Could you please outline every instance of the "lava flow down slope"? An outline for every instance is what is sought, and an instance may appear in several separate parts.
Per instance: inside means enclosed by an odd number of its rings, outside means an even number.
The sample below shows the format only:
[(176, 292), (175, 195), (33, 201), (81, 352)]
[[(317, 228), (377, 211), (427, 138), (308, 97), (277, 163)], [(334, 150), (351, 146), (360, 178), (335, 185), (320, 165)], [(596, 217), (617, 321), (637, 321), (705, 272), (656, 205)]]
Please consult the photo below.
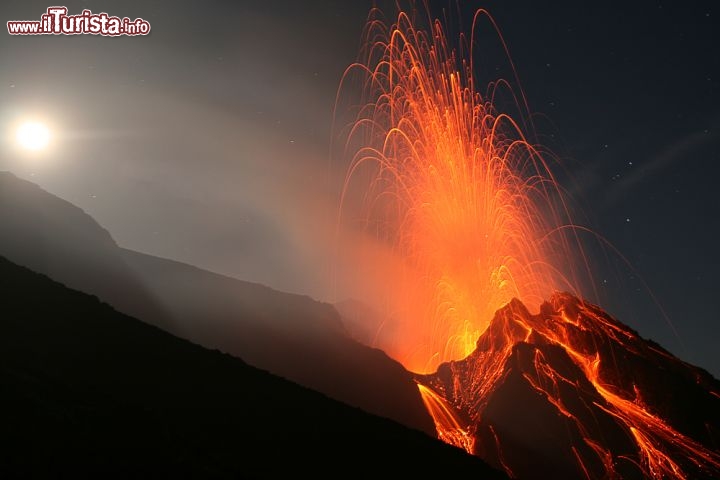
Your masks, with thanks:
[(478, 340), (475, 351), (462, 360), (442, 364), (435, 374), (418, 376), (421, 391), (435, 419), (439, 437), (465, 449), (518, 478), (715, 478), (720, 477), (720, 455), (716, 452), (720, 433), (720, 383), (705, 371), (687, 364), (614, 319), (598, 307), (565, 293), (555, 293), (534, 316), (517, 299), (498, 311), (487, 329)]
[[(474, 64), (475, 28), (485, 19), (503, 40), (492, 18), (482, 9), (475, 14), (471, 35), (452, 48), (438, 19), (400, 11), (394, 24), (388, 26), (374, 10), (366, 26), (364, 49), (357, 63), (348, 68), (340, 93), (358, 74), (363, 93), (345, 145), (352, 158), (342, 192), (339, 227), (354, 220), (349, 213), (359, 206), (360, 222), (398, 265), (394, 277), (380, 278), (385, 313), (372, 342), (414, 372), (425, 404), (435, 421), (438, 436), (518, 478), (720, 478), (719, 430), (720, 426), (720, 385), (709, 373), (683, 362), (584, 299), (596, 297), (592, 271), (593, 259), (585, 240), (587, 234), (600, 245), (602, 238), (574, 221), (572, 202), (555, 173), (563, 165), (537, 141), (524, 94), (516, 94), (509, 80), (492, 80), (483, 95), (477, 89), (478, 65)], [(500, 107), (509, 107), (519, 121)], [(527, 310), (540, 306), (538, 314)]]

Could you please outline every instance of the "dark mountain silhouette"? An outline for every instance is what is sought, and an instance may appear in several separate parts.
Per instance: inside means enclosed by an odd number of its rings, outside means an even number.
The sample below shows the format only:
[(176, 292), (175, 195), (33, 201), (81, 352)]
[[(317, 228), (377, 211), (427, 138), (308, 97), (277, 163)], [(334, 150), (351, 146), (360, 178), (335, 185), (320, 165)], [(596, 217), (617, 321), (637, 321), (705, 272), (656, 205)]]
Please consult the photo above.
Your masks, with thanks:
[(333, 307), (303, 296), (284, 293), (259, 285), (219, 275), (180, 263), (121, 249), (104, 229), (80, 209), (9, 173), (0, 173), (0, 223), (4, 227), (0, 239), (0, 254), (14, 262), (46, 275), (68, 286), (97, 296), (118, 310), (209, 348), (216, 348), (244, 359), (251, 364), (319, 391), (341, 401), (434, 435), (433, 422), (424, 407), (411, 374), (381, 351), (362, 345), (349, 337)]
[(236, 358), (192, 344), (118, 312), (91, 295), (80, 293), (0, 257), (0, 421), (3, 433), (3, 450), (0, 459), (0, 478), (301, 478), (361, 476), (424, 475), (434, 472), (472, 472), (485, 478), (504, 478), (477, 459), (407, 427), (331, 400), (323, 395), (251, 367)]
[[(471, 438), (472, 452), (513, 476), (524, 478), (694, 478), (720, 478), (720, 383), (706, 371), (683, 362), (653, 342), (641, 338), (639, 334), (611, 317), (598, 307), (582, 301), (569, 294), (557, 294), (534, 316), (517, 299), (498, 311), (488, 328), (478, 340), (476, 350), (465, 359), (441, 365), (435, 374), (419, 377), (420, 381), (445, 400), (465, 434)], [(457, 428), (446, 422), (438, 427), (450, 439)]]

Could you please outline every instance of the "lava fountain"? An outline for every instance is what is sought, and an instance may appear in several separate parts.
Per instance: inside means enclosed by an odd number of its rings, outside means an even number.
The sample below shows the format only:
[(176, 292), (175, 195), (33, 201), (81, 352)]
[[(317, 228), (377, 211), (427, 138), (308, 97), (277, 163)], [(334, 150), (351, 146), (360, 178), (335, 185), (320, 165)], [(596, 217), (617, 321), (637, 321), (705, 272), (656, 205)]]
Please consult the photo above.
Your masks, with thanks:
[[(467, 357), (496, 311), (515, 297), (530, 305), (538, 305), (555, 290), (576, 290), (572, 259), (583, 253), (572, 229), (567, 203), (542, 150), (528, 140), (518, 122), (495, 107), (495, 97), (502, 92), (513, 92), (508, 82), (501, 80), (492, 83), (485, 95), (478, 94), (473, 76), (472, 47), (466, 60), (450, 49), (440, 21), (431, 22), (431, 32), (415, 28), (408, 14), (401, 12), (390, 29), (372, 13), (365, 32), (366, 46), (360, 61), (349, 67), (346, 77), (357, 70), (365, 76), (364, 84), (368, 102), (363, 105), (349, 135), (348, 145), (359, 145), (345, 180), (345, 192), (353, 182), (365, 181), (365, 222), (402, 262), (404, 273), (393, 287), (387, 315), (398, 325), (397, 335), (377, 345), (415, 372), (431, 372), (442, 362)], [(479, 10), (475, 19), (487, 13)]]
[[(391, 336), (379, 336), (376, 344), (416, 374), (420, 393), (441, 439), (480, 456), (512, 476), (535, 477), (540, 471), (565, 478), (683, 478), (720, 475), (720, 457), (712, 446), (720, 424), (720, 385), (707, 373), (681, 361), (578, 297), (581, 288), (592, 288), (590, 270), (579, 235), (587, 230), (572, 222), (570, 202), (553, 173), (559, 165), (552, 155), (535, 142), (523, 95), (515, 96), (508, 80), (495, 80), (482, 95), (477, 88), (473, 61), (474, 33), (479, 19), (493, 20), (483, 9), (475, 13), (470, 41), (461, 37), (460, 49), (451, 48), (439, 20), (426, 19), (427, 29), (416, 28), (410, 15), (401, 11), (389, 29), (373, 9), (365, 30), (365, 46), (360, 60), (348, 68), (343, 83), (359, 72), (365, 96), (348, 134), (346, 149), (353, 152), (341, 199), (341, 225), (353, 186), (360, 185), (364, 227), (391, 250), (402, 266), (400, 275), (387, 284), (389, 321), (396, 325)], [(520, 120), (499, 109), (497, 99), (508, 92)], [(519, 427), (513, 401), (536, 413)], [(673, 383), (678, 403), (669, 402), (664, 382)], [(687, 405), (704, 405), (699, 416), (688, 410)], [(532, 315), (524, 305), (541, 305), (540, 312)], [(658, 383), (657, 371), (669, 373)]]

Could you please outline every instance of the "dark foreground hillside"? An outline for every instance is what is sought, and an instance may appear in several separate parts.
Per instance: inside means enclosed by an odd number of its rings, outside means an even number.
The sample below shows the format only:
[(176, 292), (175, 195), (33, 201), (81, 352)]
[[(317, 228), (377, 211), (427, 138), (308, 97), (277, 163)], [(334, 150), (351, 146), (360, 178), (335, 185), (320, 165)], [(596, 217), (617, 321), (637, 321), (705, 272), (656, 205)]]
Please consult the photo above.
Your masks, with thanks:
[(249, 364), (325, 394), (334, 399), (433, 435), (435, 430), (433, 421), (426, 410), (411, 374), (382, 351), (368, 347), (350, 338), (335, 308), (305, 296), (282, 292), (260, 285), (217, 274), (188, 265), (120, 248), (108, 232), (80, 208), (8, 172), (0, 172), (0, 256), (51, 278), (73, 289), (92, 294), (121, 312), (210, 349), (217, 349), (243, 359)]
[(428, 474), (434, 472), (472, 472), (473, 478), (504, 478), (477, 459), (421, 433), (368, 414), (254, 368), (233, 357), (199, 347), (118, 312), (89, 295), (76, 292), (0, 257), (0, 418), (4, 446), (0, 455), (0, 478), (32, 477), (77, 478), (81, 476), (137, 478), (241, 477), (344, 477)]

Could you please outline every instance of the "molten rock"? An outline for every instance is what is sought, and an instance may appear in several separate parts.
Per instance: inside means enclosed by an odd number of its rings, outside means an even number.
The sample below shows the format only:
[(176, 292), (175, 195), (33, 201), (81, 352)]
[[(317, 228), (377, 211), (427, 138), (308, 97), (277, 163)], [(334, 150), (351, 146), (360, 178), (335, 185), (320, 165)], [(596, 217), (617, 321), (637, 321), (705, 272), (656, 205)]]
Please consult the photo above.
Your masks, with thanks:
[(439, 437), (466, 449), (513, 476), (524, 478), (703, 478), (720, 476), (720, 456), (717, 449), (720, 436), (720, 383), (707, 372), (684, 362), (611, 317), (601, 309), (566, 293), (558, 293), (541, 306), (539, 315), (533, 315), (516, 299), (497, 312), (489, 326), (478, 340), (475, 351), (463, 360), (442, 364), (434, 374), (418, 376), (425, 402), (435, 419)]

